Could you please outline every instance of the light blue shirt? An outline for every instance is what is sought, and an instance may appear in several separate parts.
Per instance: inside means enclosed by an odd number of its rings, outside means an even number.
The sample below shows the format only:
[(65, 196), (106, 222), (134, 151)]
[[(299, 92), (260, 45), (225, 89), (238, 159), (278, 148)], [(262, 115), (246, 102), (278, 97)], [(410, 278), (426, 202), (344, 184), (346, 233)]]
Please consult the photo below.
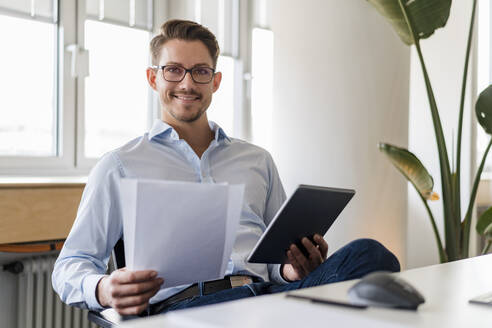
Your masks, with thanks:
[[(162, 121), (156, 120), (150, 132), (103, 156), (90, 173), (72, 229), (55, 264), (52, 279), (53, 287), (64, 303), (76, 306), (97, 310), (103, 309), (97, 300), (95, 292), (97, 283), (105, 274), (110, 255), (115, 244), (122, 236), (123, 230), (119, 186), (120, 180), (125, 177), (213, 183), (245, 184), (244, 199), (238, 231), (226, 274), (247, 274), (278, 283), (286, 283), (279, 273), (280, 265), (250, 264), (245, 260), (285, 199), (285, 193), (272, 158), (268, 152), (244, 141), (228, 137), (220, 127), (213, 122), (208, 122), (216, 136), (200, 159), (186, 142), (180, 138), (174, 129)], [(173, 295), (187, 287), (187, 285), (160, 290), (149, 302), (155, 303)]]

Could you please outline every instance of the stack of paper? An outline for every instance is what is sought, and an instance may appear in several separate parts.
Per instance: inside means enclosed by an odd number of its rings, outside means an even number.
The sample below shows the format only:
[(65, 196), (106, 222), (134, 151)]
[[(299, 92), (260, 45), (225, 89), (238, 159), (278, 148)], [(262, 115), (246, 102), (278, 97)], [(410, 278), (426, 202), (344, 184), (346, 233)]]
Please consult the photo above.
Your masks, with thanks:
[(121, 191), (126, 267), (131, 270), (157, 270), (158, 276), (164, 278), (163, 288), (223, 278), (231, 254), (238, 227), (244, 191), (244, 185), (212, 184), (135, 179), (122, 179), (121, 184)]

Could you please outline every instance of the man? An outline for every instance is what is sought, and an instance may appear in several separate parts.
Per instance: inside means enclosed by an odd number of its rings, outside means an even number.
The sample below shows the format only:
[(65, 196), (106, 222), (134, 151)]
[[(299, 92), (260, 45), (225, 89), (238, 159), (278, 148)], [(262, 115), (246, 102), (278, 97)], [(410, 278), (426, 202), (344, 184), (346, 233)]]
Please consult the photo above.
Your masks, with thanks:
[[(352, 242), (327, 259), (328, 246), (322, 236), (314, 235), (314, 243), (307, 238), (302, 239), (302, 243), (309, 253), (307, 257), (293, 244), (287, 253), (288, 263), (281, 265), (248, 264), (245, 259), (285, 199), (285, 194), (271, 156), (265, 150), (240, 140), (230, 138), (214, 123), (207, 120), (206, 111), (211, 103), (212, 95), (221, 85), (221, 72), (215, 72), (219, 49), (215, 36), (203, 26), (190, 21), (172, 20), (162, 25), (160, 34), (151, 41), (152, 67), (147, 69), (148, 84), (158, 93), (162, 112), (162, 120), (158, 120), (148, 133), (105, 155), (92, 170), (82, 197), (76, 220), (55, 265), (53, 276), (53, 286), (63, 301), (69, 304), (96, 310), (112, 307), (123, 315), (153, 314), (258, 295), (278, 292), (356, 278), (376, 270), (399, 271), (399, 262), (389, 251), (376, 241), (365, 239)], [(159, 289), (166, 277), (158, 277), (152, 270), (130, 271), (124, 268), (105, 276), (107, 261), (115, 244), (122, 236), (121, 208), (118, 184), (122, 177), (163, 179), (215, 183), (245, 184), (245, 192), (239, 227), (225, 279), (211, 282), (198, 282), (194, 285)], [(162, 249), (162, 256), (166, 256), (166, 250)]]

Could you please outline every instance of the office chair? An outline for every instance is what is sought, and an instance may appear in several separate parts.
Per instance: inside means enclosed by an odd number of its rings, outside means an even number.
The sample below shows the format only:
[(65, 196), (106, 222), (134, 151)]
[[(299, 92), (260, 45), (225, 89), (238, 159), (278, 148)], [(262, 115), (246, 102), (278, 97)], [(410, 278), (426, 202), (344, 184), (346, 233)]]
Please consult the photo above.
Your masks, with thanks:
[[(113, 269), (116, 269), (125, 267), (125, 262), (124, 245), (122, 237), (116, 244), (113, 249), (112, 256), (112, 264)], [(89, 321), (94, 323), (100, 327), (105, 328), (116, 328), (116, 323), (105, 317), (99, 312), (93, 311), (88, 311), (88, 317)], [(111, 309), (112, 312), (116, 310)]]

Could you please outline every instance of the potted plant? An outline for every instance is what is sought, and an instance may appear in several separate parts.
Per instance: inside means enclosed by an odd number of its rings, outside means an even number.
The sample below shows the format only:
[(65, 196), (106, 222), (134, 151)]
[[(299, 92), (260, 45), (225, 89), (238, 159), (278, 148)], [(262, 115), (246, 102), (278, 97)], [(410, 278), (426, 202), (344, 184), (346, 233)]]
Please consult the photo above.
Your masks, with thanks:
[[(416, 189), (429, 215), (438, 248), (440, 261), (445, 262), (452, 261), (468, 257), (471, 220), (479, 182), (488, 153), (492, 144), (492, 138), (489, 142), (475, 176), (465, 216), (461, 220), (461, 190), (460, 186), (461, 152), (461, 146), (464, 106), (468, 67), (477, 1), (473, 0), (470, 24), (466, 51), (459, 111), (456, 158), (451, 158), (455, 165), (451, 167), (438, 109), (420, 45), (420, 40), (430, 37), (437, 29), (445, 26), (449, 16), (452, 0), (366, 0), (375, 7), (380, 14), (387, 18), (403, 42), (409, 46), (415, 45), (423, 73), (436, 140), (439, 160), (442, 188), (442, 200), (444, 220), (444, 245), (428, 202), (438, 200), (439, 196), (433, 191), (434, 183), (432, 177), (418, 158), (412, 153), (406, 149), (384, 143), (379, 143), (379, 148)], [(480, 94), (475, 107), (478, 122), (488, 135), (492, 135), (492, 84)], [(492, 242), (492, 206), (480, 216), (477, 225), (477, 231), (487, 237), (487, 244), (482, 252), (487, 252)]]

